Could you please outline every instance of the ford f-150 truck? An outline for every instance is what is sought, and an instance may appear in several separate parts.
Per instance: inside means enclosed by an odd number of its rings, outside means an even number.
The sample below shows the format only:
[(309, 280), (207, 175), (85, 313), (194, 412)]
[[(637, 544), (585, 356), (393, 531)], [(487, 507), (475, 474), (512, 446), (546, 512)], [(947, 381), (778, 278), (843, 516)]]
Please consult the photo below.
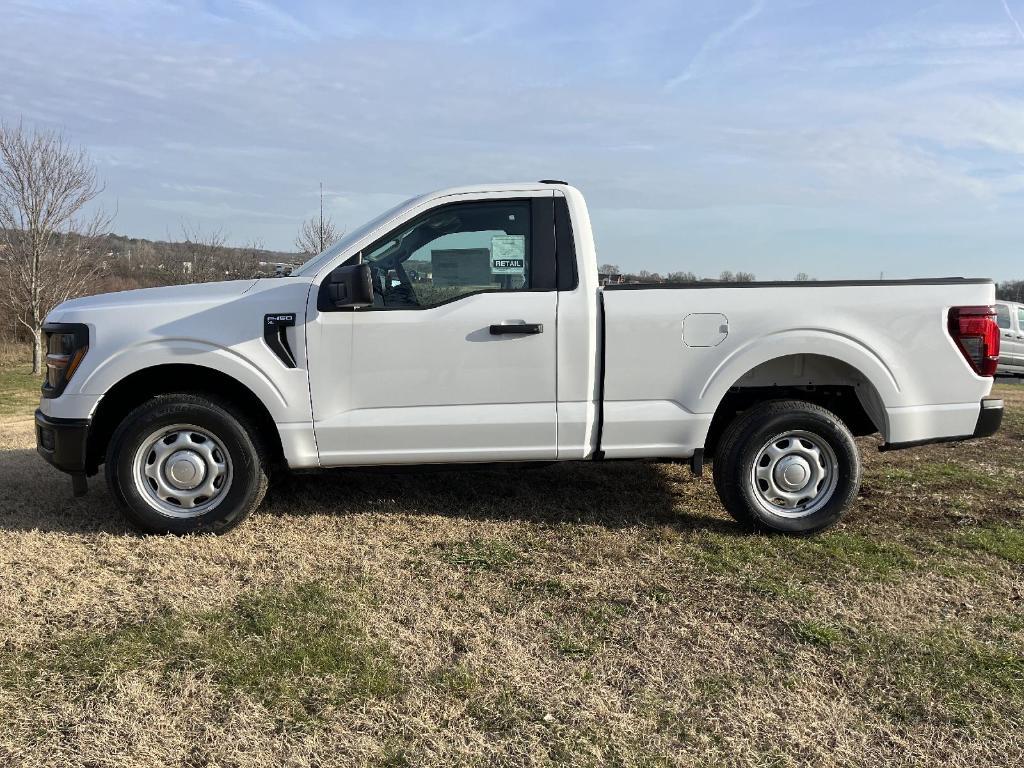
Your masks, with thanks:
[(46, 320), (47, 375), (36, 417), (38, 451), (71, 476), (77, 494), (103, 464), (109, 489), (134, 524), (150, 532), (225, 532), (259, 507), (273, 469), (633, 459), (687, 460), (697, 473), (708, 460), (724, 507), (739, 521), (765, 529), (801, 534), (834, 524), (859, 490), (860, 464), (854, 436), (881, 433), (883, 450), (991, 435), (1001, 423), (1002, 401), (990, 397), (1000, 341), (990, 280), (957, 278), (874, 282), (716, 283), (599, 286), (591, 222), (582, 194), (562, 181), (452, 188), (411, 199), (366, 224), (286, 276), (138, 290), (79, 298), (58, 306)]

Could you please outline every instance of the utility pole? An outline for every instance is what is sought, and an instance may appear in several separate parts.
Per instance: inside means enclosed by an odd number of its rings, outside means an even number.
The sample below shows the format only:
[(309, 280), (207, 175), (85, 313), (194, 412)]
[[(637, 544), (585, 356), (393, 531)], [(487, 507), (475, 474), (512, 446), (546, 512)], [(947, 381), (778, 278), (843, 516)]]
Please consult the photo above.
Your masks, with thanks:
[(319, 184), (320, 188), (320, 204), (319, 225), (318, 238), (321, 252), (326, 249), (326, 245), (324, 242), (324, 230), (323, 207), (323, 184), (321, 179)]

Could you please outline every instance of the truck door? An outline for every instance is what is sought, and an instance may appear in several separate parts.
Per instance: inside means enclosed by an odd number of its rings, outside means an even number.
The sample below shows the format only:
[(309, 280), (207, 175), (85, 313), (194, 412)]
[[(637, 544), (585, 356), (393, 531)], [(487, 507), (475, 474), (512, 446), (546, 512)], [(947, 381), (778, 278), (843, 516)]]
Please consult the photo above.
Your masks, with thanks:
[(1000, 348), (999, 367), (1018, 365), (1017, 358), (1017, 345), (1018, 327), (1015, 308), (1005, 304), (996, 304), (997, 324), (1000, 330), (1001, 337), (1000, 342)]
[(1012, 308), (1016, 314), (1015, 343), (1013, 353), (1014, 356), (1013, 365), (1020, 367), (1024, 367), (1024, 306), (1017, 305)]
[[(322, 466), (372, 464), (555, 459), (556, 451), (556, 313), (553, 195), (546, 192), (515, 198), (465, 200), (437, 206), (403, 223), (361, 251), (374, 277), (374, 305), (320, 321), (320, 347), (310, 361), (314, 429)], [(344, 367), (326, 362), (331, 359), (348, 361)]]

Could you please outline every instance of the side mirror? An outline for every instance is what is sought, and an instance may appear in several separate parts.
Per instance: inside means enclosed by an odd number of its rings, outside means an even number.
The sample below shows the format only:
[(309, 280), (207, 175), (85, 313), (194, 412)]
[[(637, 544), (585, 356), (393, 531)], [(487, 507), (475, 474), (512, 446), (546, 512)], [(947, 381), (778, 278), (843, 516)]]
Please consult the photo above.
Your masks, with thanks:
[(371, 272), (369, 264), (363, 262), (356, 264), (339, 266), (330, 273), (321, 287), (318, 304), (320, 309), (358, 308), (372, 305), (374, 296)]

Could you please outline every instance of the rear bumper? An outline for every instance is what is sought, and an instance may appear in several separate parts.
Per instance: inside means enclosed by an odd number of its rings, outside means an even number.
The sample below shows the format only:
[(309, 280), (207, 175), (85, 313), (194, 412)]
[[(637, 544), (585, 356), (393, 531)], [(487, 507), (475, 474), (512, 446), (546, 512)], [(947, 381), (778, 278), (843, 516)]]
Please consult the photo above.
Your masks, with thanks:
[(72, 474), (85, 474), (87, 465), (87, 442), (90, 419), (68, 419), (49, 417), (37, 409), (35, 416), (37, 451), (44, 459), (59, 470)]
[(1002, 422), (1004, 411), (1004, 404), (1002, 398), (983, 398), (980, 404), (980, 409), (973, 433), (969, 434), (926, 439), (907, 442), (883, 444), (880, 448), (881, 452), (898, 450), (936, 443), (961, 441), (991, 436), (997, 432)]
[(998, 398), (986, 398), (982, 400), (981, 409), (976, 427), (974, 432), (971, 438), (978, 438), (991, 436), (997, 432), (1001, 425), (1004, 413), (1004, 403), (1002, 399)]

